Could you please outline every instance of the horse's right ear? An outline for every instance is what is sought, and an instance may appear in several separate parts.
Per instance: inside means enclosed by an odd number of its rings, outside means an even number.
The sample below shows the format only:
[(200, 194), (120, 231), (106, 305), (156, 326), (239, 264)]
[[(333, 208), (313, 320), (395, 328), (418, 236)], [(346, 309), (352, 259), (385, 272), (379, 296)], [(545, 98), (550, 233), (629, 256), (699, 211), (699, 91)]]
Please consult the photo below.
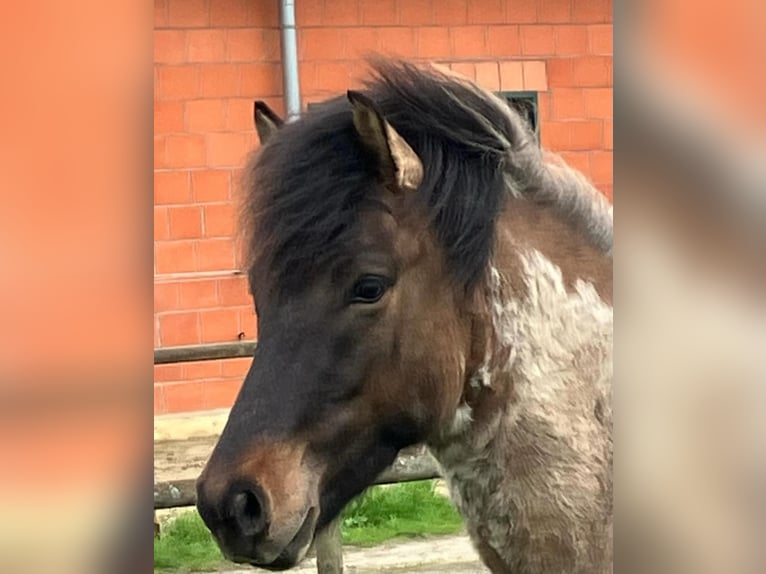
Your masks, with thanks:
[(272, 135), (283, 125), (284, 121), (264, 102), (259, 100), (254, 102), (254, 121), (255, 127), (260, 139), (261, 144), (265, 144)]
[(417, 190), (423, 178), (423, 165), (417, 154), (403, 138), (383, 116), (374, 103), (366, 96), (359, 92), (350, 90), (346, 94), (352, 106), (353, 124), (362, 144), (377, 160), (377, 166), (384, 181), (394, 184), (398, 189), (407, 190)]

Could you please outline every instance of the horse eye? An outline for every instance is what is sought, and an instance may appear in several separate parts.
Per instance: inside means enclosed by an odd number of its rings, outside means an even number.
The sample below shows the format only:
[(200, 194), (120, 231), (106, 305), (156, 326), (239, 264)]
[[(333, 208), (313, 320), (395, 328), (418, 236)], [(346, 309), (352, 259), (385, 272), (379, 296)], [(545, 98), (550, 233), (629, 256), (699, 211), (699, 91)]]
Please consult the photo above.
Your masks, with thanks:
[(367, 275), (360, 278), (353, 287), (351, 303), (374, 303), (381, 299), (385, 293), (389, 285), (388, 281), (383, 277), (371, 275)]

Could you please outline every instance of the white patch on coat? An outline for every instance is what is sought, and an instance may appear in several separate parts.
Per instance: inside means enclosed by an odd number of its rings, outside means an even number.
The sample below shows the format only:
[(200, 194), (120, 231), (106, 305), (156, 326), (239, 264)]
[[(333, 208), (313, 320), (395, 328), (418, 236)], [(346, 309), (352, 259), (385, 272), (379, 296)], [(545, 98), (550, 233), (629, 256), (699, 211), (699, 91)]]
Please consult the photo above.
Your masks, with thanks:
[(511, 381), (514, 400), (492, 420), (472, 428), (431, 450), (442, 466), (454, 500), (463, 515), (472, 538), (493, 548), (505, 563), (532, 574), (554, 571), (603, 573), (610, 571), (611, 555), (611, 451), (612, 307), (600, 299), (592, 283), (577, 281), (572, 292), (567, 291), (560, 269), (536, 250), (521, 256), (523, 277), (528, 292), (522, 300), (509, 297), (510, 290), (500, 270), (489, 268), (489, 306), (497, 351), (511, 359), (502, 362), (486, 361), (495, 367), (486, 379)]

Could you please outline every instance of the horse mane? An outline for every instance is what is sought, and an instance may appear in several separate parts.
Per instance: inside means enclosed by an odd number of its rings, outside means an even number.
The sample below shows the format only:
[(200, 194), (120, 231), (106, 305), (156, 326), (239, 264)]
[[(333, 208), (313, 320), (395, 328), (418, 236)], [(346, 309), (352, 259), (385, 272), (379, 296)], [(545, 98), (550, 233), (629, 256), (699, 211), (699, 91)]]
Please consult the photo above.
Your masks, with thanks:
[[(373, 75), (365, 85), (366, 93), (421, 158), (425, 174), (417, 195), (445, 252), (447, 263), (454, 280), (469, 288), (483, 276), (492, 254), (496, 220), (508, 196), (524, 196), (557, 209), (604, 251), (612, 250), (611, 216), (607, 202), (582, 176), (562, 163), (547, 161), (523, 118), (495, 95), (456, 75), (434, 68), (424, 69), (402, 61), (377, 59), (371, 61)], [(255, 269), (268, 270), (283, 292), (301, 290), (308, 275), (332, 265), (343, 265), (359, 205), (377, 184), (374, 169), (358, 142), (352, 123), (351, 107), (345, 97), (338, 97), (317, 106), (297, 121), (283, 126), (278, 134), (250, 158), (246, 167), (242, 229), (244, 233), (251, 287), (256, 279)]]

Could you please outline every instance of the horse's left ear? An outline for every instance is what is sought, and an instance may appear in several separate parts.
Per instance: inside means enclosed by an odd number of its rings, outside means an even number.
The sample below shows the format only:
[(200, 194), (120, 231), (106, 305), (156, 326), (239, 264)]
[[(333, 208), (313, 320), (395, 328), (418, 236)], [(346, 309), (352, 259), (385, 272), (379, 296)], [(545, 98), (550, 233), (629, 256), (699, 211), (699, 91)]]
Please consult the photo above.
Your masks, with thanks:
[(255, 127), (260, 139), (261, 144), (265, 144), (272, 135), (277, 132), (284, 122), (265, 102), (259, 100), (254, 102), (254, 106), (253, 110)]
[(386, 121), (371, 100), (359, 92), (353, 91), (348, 91), (347, 96), (352, 105), (353, 115), (353, 123), (363, 145), (377, 158), (381, 176), (387, 182), (395, 184), (398, 189), (409, 190), (417, 190), (423, 178), (423, 166), (421, 160), (411, 147), (393, 127)]

